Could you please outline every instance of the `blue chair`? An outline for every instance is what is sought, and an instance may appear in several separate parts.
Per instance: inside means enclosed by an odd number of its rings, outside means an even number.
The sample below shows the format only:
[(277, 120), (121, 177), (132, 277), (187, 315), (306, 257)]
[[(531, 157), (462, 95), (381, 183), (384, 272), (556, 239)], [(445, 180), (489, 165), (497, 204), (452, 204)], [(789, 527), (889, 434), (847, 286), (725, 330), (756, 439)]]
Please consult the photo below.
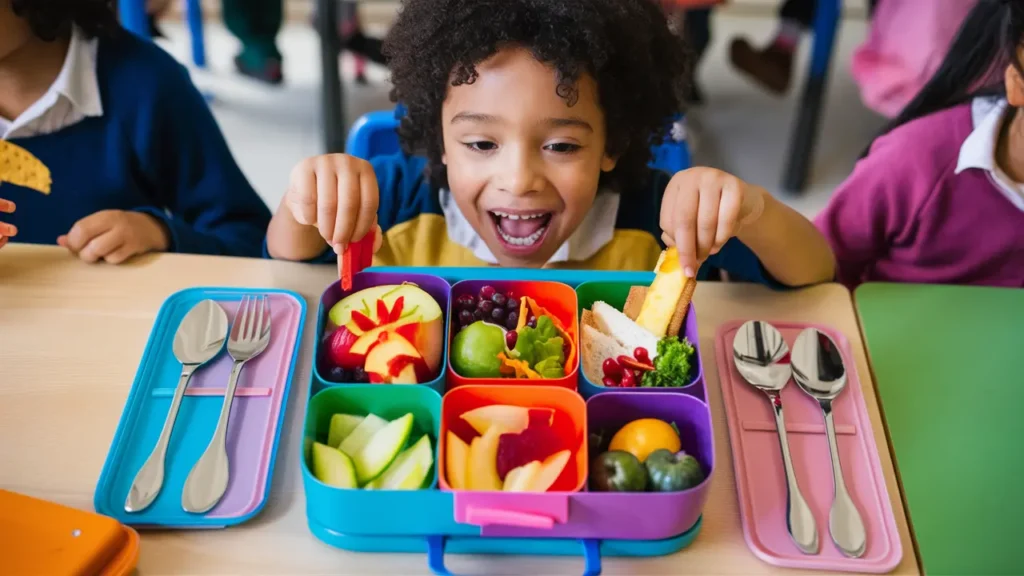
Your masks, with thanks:
[[(190, 31), (193, 63), (199, 68), (206, 68), (206, 60), (201, 0), (185, 0), (187, 24)], [(118, 5), (121, 22), (124, 28), (145, 39), (151, 40), (145, 6), (145, 0), (119, 0)]]
[[(404, 112), (404, 108), (400, 105), (394, 110), (375, 111), (363, 115), (352, 125), (347, 138), (345, 148), (347, 154), (365, 159), (369, 159), (375, 156), (394, 153), (400, 150), (400, 144), (396, 130), (399, 124), (399, 120)], [(653, 158), (650, 164), (652, 168), (663, 170), (671, 174), (690, 168), (690, 154), (685, 140), (675, 141), (670, 135), (663, 144), (652, 147)]]

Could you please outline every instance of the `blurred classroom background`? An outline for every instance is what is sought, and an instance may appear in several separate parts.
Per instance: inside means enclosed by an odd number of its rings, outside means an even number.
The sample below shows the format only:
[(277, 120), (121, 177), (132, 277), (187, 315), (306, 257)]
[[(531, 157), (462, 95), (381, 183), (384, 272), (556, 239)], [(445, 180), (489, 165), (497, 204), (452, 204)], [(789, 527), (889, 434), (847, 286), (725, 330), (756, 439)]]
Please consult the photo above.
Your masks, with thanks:
[[(712, 21), (712, 43), (698, 73), (706, 102), (688, 113), (688, 139), (695, 164), (717, 167), (764, 187), (811, 218), (824, 206), (832, 192), (850, 172), (859, 155), (886, 120), (866, 107), (850, 74), (851, 56), (868, 32), (866, 0), (845, 0), (816, 147), (805, 189), (799, 193), (783, 192), (782, 180), (811, 45), (809, 36), (801, 44), (791, 89), (783, 98), (771, 95), (740, 75), (728, 61), (728, 44), (736, 35), (745, 35), (759, 44), (770, 38), (776, 29), (779, 0), (732, 0), (715, 11)], [(284, 83), (274, 88), (237, 75), (232, 64), (239, 43), (221, 24), (219, 0), (203, 0), (208, 66), (201, 71), (191, 66), (188, 31), (183, 22), (184, 2), (175, 1), (173, 10), (159, 23), (167, 38), (157, 41), (191, 69), (198, 87), (213, 95), (212, 108), (243, 171), (273, 210), (284, 193), (291, 168), (301, 159), (323, 152), (321, 109), (319, 38), (312, 24), (313, 0), (286, 0), (286, 22), (277, 39), (284, 58)], [(345, 94), (345, 118), (349, 124), (366, 112), (391, 108), (387, 70), (369, 63), (366, 85), (354, 82), (354, 60), (346, 53), (339, 57)], [(366, 35), (380, 37), (386, 32), (399, 3), (371, 0), (360, 3), (358, 10)]]

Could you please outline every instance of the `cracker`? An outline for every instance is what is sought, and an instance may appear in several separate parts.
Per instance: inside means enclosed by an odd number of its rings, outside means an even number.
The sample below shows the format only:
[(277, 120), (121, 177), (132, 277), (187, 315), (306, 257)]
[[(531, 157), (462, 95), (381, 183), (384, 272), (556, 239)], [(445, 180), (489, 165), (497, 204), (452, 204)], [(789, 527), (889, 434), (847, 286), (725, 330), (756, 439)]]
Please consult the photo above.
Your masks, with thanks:
[(674, 313), (669, 323), (667, 331), (667, 335), (672, 336), (678, 336), (682, 329), (696, 286), (696, 281), (691, 279), (685, 283)]
[(639, 314), (648, 290), (646, 286), (631, 286), (624, 306), (622, 311), (626, 316), (635, 321)]
[(44, 194), (49, 194), (52, 182), (49, 169), (37, 158), (26, 150), (7, 141), (0, 140), (0, 182), (6, 182), (38, 191)]

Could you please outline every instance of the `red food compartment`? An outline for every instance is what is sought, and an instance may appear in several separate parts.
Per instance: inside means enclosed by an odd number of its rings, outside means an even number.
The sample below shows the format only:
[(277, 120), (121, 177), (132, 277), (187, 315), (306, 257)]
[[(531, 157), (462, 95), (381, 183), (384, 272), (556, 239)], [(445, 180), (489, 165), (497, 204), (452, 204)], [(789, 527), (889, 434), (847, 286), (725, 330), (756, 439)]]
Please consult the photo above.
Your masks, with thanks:
[[(447, 368), (447, 391), (465, 385), (502, 385), (553, 386), (576, 390), (578, 382), (579, 352), (578, 339), (577, 299), (575, 290), (568, 285), (557, 282), (541, 281), (473, 281), (457, 282), (452, 289), (450, 303), (450, 316), (448, 325)], [(459, 299), (468, 295), (478, 296), (486, 286), (504, 295), (510, 295), (521, 302), (527, 297), (552, 317), (569, 345), (564, 364), (565, 374), (562, 378), (471, 377), (465, 376), (456, 371), (457, 364), (452, 362), (453, 355), (458, 352), (451, 347), (461, 326)], [(516, 315), (523, 315), (518, 310)]]
[[(528, 409), (521, 431), (504, 433), (500, 438), (496, 464), (500, 475), (509, 469), (536, 459), (542, 460), (553, 453), (563, 450), (570, 450), (569, 460), (547, 492), (578, 492), (584, 487), (587, 477), (588, 459), (585, 441), (587, 437), (586, 404), (578, 394), (564, 388), (553, 386), (466, 385), (447, 393), (443, 399), (437, 465), (439, 483), (442, 489), (453, 490), (448, 474), (448, 431), (452, 433), (468, 445), (477, 437), (483, 437), (462, 415), (479, 408), (498, 404)], [(499, 415), (506, 430), (511, 430), (509, 423), (514, 416)], [(473, 453), (468, 456), (472, 467)], [(551, 444), (558, 444), (552, 450)]]

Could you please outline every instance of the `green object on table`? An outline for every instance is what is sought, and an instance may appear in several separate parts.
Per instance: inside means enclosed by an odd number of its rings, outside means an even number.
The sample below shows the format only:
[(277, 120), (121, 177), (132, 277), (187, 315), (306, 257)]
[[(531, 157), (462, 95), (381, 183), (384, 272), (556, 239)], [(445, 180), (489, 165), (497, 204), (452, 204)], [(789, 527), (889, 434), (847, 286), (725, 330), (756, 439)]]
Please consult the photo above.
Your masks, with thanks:
[(965, 575), (1024, 574), (1024, 551), (1020, 542), (1024, 515), (1024, 290), (970, 287), (866, 284), (856, 290), (855, 299), (884, 417), (886, 421), (924, 573)]

